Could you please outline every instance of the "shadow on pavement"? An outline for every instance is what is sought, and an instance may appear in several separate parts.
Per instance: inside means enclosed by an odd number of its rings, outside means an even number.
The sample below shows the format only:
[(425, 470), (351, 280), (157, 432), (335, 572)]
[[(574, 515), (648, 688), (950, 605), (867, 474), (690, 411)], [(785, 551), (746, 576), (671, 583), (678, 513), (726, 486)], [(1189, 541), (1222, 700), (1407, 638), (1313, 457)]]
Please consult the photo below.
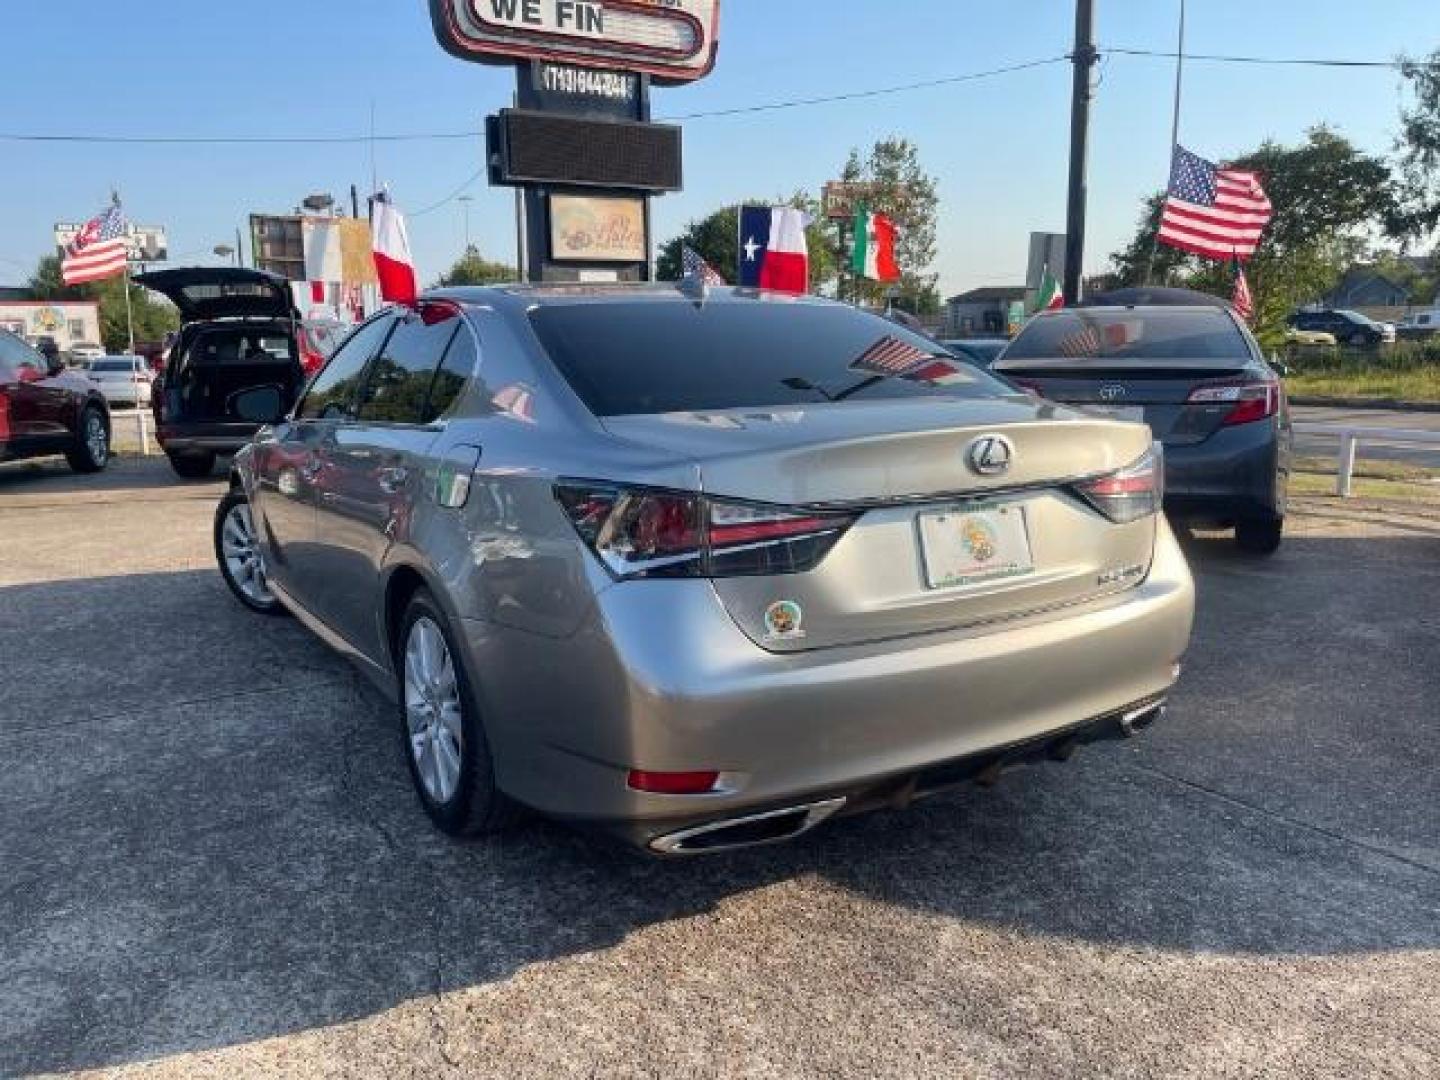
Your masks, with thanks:
[[(258, 620), (231, 602), (213, 573), (157, 574), (0, 589), (0, 686), (36, 685), (0, 708), (0, 972), (0, 1073), (102, 1067), (269, 1037), (371, 1015), (416, 998), (503, 979), (530, 963), (608, 948), (644, 928), (710, 912), (728, 898), (776, 883), (816, 877), (873, 902), (1036, 935), (1183, 952), (1318, 955), (1440, 948), (1440, 766), (1434, 715), (1440, 571), (1431, 540), (1295, 538), (1267, 563), (1231, 556), (1228, 541), (1187, 541), (1201, 587), (1197, 637), (1168, 722), (1141, 739), (1009, 776), (996, 790), (961, 789), (898, 812), (842, 821), (795, 844), (678, 863), (651, 861), (564, 827), (537, 821), (497, 839), (455, 845), (432, 832), (411, 794), (395, 723), (355, 675), (289, 620)], [(828, 934), (864, 931), (830, 925), (824, 907), (808, 911), (819, 948)]]

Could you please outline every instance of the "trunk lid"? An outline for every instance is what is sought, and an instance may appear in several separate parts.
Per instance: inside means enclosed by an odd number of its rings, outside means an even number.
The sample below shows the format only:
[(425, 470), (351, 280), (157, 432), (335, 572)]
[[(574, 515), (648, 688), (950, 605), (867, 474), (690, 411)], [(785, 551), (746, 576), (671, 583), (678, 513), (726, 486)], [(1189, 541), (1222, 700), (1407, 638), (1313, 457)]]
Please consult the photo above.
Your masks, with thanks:
[[(602, 422), (613, 434), (654, 449), (663, 448), (695, 462), (704, 492), (715, 497), (799, 507), (843, 509), (856, 515), (849, 528), (817, 566), (803, 573), (714, 579), (716, 594), (739, 627), (762, 647), (779, 653), (870, 642), (1012, 618), (1131, 587), (1142, 579), (1152, 557), (1154, 518), (1116, 525), (1071, 493), (1069, 482), (1121, 469), (1143, 456), (1152, 441), (1145, 427), (1091, 417), (1045, 402), (1018, 397), (971, 401), (915, 399), (811, 405), (783, 410), (745, 410), (608, 418)], [(1008, 471), (980, 476), (966, 464), (973, 443), (990, 435), (1002, 436), (1013, 450)], [(964, 538), (975, 534), (995, 555), (994, 569), (972, 574)]]
[(1005, 375), (1049, 400), (1075, 407), (1090, 415), (1148, 424), (1155, 438), (1168, 446), (1194, 445), (1205, 440), (1220, 427), (1231, 406), (1219, 403), (1189, 403), (1189, 396), (1197, 387), (1238, 380), (1244, 376), (1245, 366), (1220, 364), (1205, 367), (1155, 368), (1116, 367), (1071, 364), (1064, 366), (1015, 367), (1006, 371)]
[(264, 271), (237, 267), (197, 267), (171, 269), (142, 274), (135, 277), (137, 283), (164, 295), (176, 305), (184, 323), (222, 318), (268, 318), (280, 320), (298, 318), (289, 283), (281, 277)]

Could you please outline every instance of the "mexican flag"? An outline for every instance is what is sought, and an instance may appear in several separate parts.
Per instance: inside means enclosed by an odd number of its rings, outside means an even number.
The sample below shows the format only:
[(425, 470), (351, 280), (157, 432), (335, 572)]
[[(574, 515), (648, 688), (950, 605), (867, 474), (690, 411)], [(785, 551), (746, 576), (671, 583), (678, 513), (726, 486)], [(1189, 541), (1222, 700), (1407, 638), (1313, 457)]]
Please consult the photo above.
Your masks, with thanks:
[(894, 223), (884, 214), (874, 213), (861, 206), (855, 215), (853, 249), (851, 269), (857, 275), (874, 281), (891, 282), (899, 280), (901, 275), (895, 256), (896, 229)]
[(1065, 305), (1063, 293), (1058, 282), (1047, 265), (1043, 269), (1042, 278), (1037, 294), (1036, 310), (1041, 311), (1062, 309)]

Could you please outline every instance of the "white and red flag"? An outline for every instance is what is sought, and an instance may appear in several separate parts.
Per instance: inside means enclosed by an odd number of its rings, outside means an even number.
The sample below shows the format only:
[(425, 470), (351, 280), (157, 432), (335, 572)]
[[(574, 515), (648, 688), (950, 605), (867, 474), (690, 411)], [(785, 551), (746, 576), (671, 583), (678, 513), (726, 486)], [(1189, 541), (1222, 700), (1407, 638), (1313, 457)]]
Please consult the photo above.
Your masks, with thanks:
[(381, 297), (385, 301), (407, 304), (413, 304), (418, 297), (417, 279), (404, 216), (391, 202), (387, 192), (381, 192), (374, 197), (372, 227), (372, 244)]
[(1219, 167), (1177, 145), (1174, 152), (1171, 177), (1161, 217), (1159, 239), (1168, 245), (1195, 254), (1221, 260), (1233, 258), (1246, 259), (1253, 255), (1274, 210), (1255, 171)]
[(127, 261), (126, 225), (120, 206), (118, 201), (100, 214), (86, 222), (67, 246), (61, 264), (62, 277), (65, 285), (75, 285), (107, 278), (123, 272)]

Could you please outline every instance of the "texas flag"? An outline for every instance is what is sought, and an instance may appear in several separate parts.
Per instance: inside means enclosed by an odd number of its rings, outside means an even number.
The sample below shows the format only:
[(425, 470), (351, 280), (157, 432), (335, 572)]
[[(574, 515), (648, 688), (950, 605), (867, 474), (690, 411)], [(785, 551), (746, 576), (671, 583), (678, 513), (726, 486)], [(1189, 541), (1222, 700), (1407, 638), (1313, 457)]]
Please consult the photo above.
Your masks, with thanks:
[(808, 216), (802, 211), (792, 207), (765, 207), (743, 206), (740, 211), (739, 262), (738, 282), (743, 287), (771, 289), (799, 293), (808, 292), (808, 250), (805, 231)]
[(403, 304), (413, 304), (418, 295), (417, 280), (404, 217), (392, 204), (386, 191), (374, 196), (372, 226), (373, 255), (382, 299)]

